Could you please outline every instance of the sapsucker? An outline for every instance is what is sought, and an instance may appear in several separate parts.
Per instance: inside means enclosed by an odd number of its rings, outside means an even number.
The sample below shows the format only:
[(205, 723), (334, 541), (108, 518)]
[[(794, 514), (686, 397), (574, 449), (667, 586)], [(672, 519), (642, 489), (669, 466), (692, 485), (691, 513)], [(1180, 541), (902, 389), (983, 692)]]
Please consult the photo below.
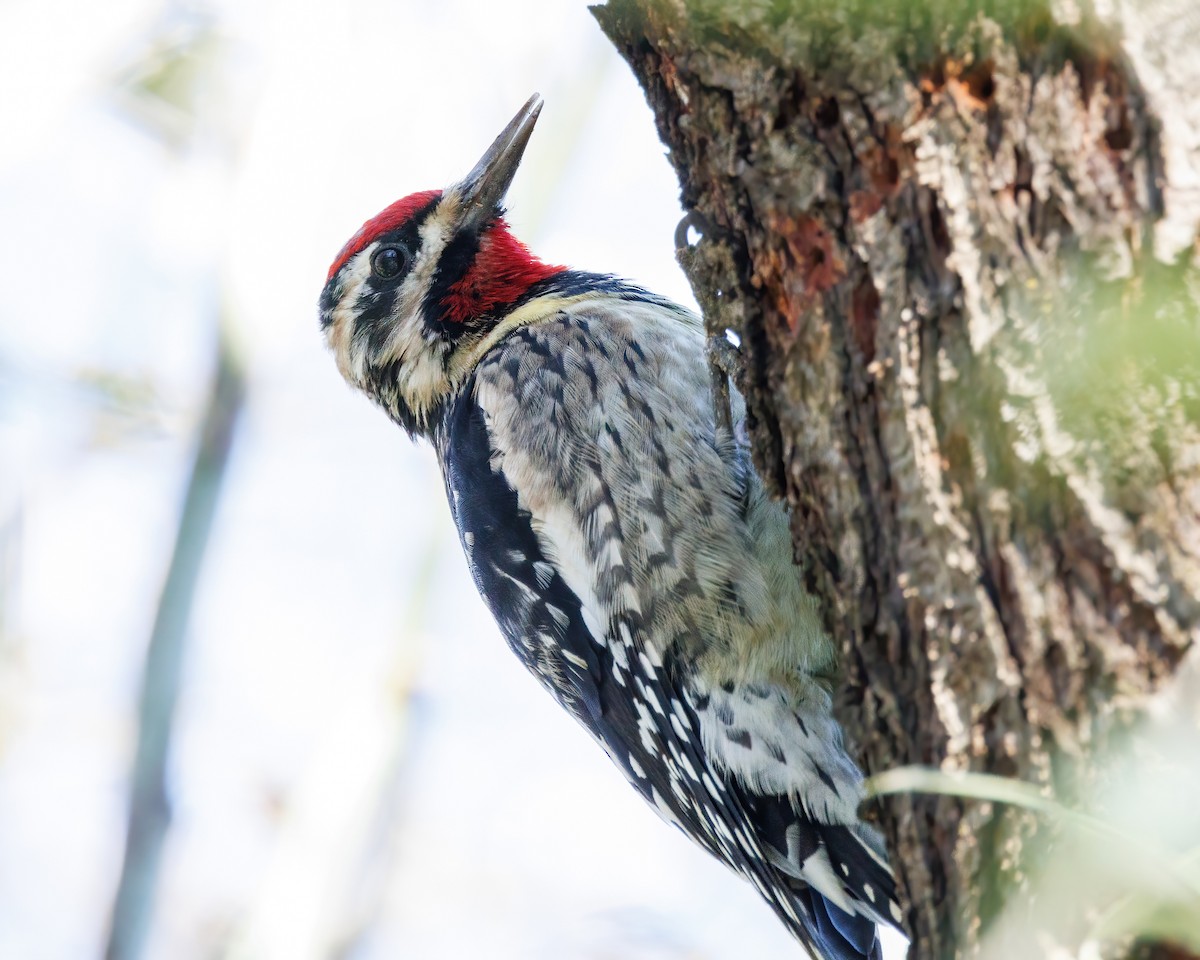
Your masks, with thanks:
[(715, 414), (702, 324), (682, 307), (619, 279), (543, 263), (509, 232), (501, 207), (542, 105), (534, 95), (464, 180), (444, 190), (412, 194), (365, 223), (334, 260), (320, 299), (320, 323), (342, 373), (410, 434), (431, 440), (440, 464), (451, 509), (475, 582), (512, 649), (555, 698), (591, 733), (633, 785), (661, 815), (750, 881), (802, 942), (830, 958), (879, 957), (876, 923), (900, 921), (893, 882), (878, 835), (858, 819), (862, 777), (846, 753), (830, 706), (837, 651), (794, 567), (786, 511), (768, 498), (749, 461), (742, 403), (734, 393), (729, 417)]

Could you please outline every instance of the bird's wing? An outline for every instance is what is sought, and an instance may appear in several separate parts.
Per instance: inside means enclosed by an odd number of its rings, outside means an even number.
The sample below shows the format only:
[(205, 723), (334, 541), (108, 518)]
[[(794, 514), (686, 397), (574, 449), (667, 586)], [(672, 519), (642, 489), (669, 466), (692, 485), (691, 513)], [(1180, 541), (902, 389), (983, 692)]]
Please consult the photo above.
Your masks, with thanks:
[(677, 690), (652, 646), (639, 649), (633, 634), (638, 628), (628, 610), (614, 612), (600, 602), (582, 567), (591, 555), (584, 532), (569, 510), (545, 500), (530, 503), (526, 484), (507, 471), (506, 451), (489, 428), (486, 409), (467, 396), (452, 410), (443, 459), (448, 496), (472, 574), (515, 654), (600, 743), (642, 795), (668, 820), (701, 839), (713, 835), (706, 845), (718, 856), (752, 870), (752, 865), (725, 824), (741, 815), (706, 816), (700, 807), (726, 802), (727, 791), (702, 755), (697, 716)]
[[(702, 355), (680, 364), (679, 350), (697, 350), (694, 332), (671, 344), (669, 328), (651, 345), (645, 336), (606, 337), (599, 352), (588, 323), (613, 321), (609, 317), (568, 316), (517, 331), (479, 365), (473, 385), (449, 414), (441, 449), (449, 496), (476, 581), (517, 655), (600, 742), (636, 788), (661, 814), (748, 878), (794, 931), (832, 956), (870, 957), (875, 925), (856, 913), (826, 855), (790, 864), (791, 856), (812, 854), (810, 818), (796, 816), (793, 797), (762, 791), (736, 751), (723, 763), (724, 739), (711, 751), (705, 726), (726, 715), (720, 692), (701, 689), (690, 660), (754, 621), (755, 611), (769, 609), (768, 588), (744, 529), (745, 491), (716, 446)], [(696, 384), (667, 383), (666, 395), (646, 397), (645, 389), (697, 367)]]

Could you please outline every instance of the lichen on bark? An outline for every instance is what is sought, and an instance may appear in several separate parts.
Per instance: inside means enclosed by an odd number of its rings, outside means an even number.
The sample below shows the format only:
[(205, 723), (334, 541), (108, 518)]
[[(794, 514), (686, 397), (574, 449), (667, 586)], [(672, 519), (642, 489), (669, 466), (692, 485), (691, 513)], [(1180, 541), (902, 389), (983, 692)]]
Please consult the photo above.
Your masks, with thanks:
[[(1027, 0), (916, 3), (612, 0), (594, 13), (643, 84), (681, 181), (683, 204), (704, 225), (702, 242), (681, 255), (712, 333), (733, 329), (741, 339), (756, 466), (790, 509), (799, 575), (823, 599), (829, 629), (843, 642), (845, 683), (837, 711), (869, 772), (915, 764), (1020, 777), (1071, 802), (1095, 787), (1107, 755), (1200, 635), (1200, 280), (1188, 250), (1166, 265), (1152, 255), (1172, 183), (1164, 166), (1163, 129), (1117, 32), (1089, 9)], [(890, 845), (917, 957), (970, 955), (1003, 908), (1014, 908), (1053, 832), (1030, 812), (941, 796), (889, 797), (875, 809)]]

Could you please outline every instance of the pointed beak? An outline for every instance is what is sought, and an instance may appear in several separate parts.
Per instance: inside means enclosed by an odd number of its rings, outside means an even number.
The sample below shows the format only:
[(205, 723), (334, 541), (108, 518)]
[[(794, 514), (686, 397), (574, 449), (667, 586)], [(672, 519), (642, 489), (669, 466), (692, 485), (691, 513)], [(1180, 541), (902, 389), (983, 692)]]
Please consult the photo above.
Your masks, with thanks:
[(461, 198), (462, 207), (460, 229), (479, 230), (490, 220), (507, 192), (519, 165), (542, 106), (541, 95), (534, 93), (494, 141), (470, 173), (454, 188)]

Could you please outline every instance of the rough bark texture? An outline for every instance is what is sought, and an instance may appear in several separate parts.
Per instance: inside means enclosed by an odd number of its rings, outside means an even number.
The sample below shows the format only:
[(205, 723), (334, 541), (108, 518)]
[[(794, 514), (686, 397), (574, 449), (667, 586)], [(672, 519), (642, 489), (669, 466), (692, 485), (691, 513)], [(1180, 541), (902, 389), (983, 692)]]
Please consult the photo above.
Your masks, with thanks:
[[(1094, 789), (1100, 763), (1200, 635), (1200, 362), (1193, 241), (1197, 117), (1159, 119), (1156, 108), (1200, 102), (1162, 61), (1145, 60), (1161, 94), (1152, 103), (1133, 59), (1159, 48), (1140, 9), (1129, 45), (1095, 13), (1029, 2), (964, 5), (666, 0), (612, 0), (594, 12), (646, 90), (704, 240), (681, 256), (713, 332), (731, 328), (741, 337), (757, 467), (791, 508), (799, 574), (824, 600), (830, 630), (844, 641), (846, 686), (838, 712), (869, 773), (909, 764), (996, 773), (1038, 784), (1069, 800)], [(906, 923), (918, 957), (969, 955), (1048, 847), (1049, 827), (1022, 809), (915, 794), (887, 798), (877, 808), (908, 909)], [(1199, 24), (1187, 4), (1175, 3), (1179, 17), (1159, 16), (1172, 44)]]

